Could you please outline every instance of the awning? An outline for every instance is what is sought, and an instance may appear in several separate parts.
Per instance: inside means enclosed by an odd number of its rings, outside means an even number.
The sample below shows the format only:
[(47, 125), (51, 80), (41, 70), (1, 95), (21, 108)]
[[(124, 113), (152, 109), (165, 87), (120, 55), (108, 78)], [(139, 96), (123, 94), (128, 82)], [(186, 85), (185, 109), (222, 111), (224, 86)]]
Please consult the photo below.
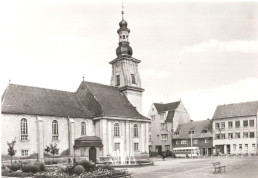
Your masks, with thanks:
[(102, 141), (99, 137), (93, 136), (85, 136), (80, 138), (79, 138), (75, 140), (75, 144), (74, 146), (75, 148), (82, 147), (103, 147)]

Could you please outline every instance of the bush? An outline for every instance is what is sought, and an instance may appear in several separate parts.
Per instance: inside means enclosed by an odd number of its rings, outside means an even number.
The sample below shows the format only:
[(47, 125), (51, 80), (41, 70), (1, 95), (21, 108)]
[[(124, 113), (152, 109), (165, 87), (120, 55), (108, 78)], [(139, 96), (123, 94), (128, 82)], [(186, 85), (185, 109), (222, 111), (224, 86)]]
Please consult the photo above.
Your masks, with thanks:
[(32, 177), (33, 175), (33, 173), (26, 173), (20, 172), (16, 172), (2, 171), (2, 176), (15, 177)]
[(77, 165), (82, 165), (85, 169), (86, 173), (87, 172), (95, 170), (95, 165), (92, 164), (88, 161), (84, 160), (79, 162), (78, 161)]
[(113, 170), (115, 169), (111, 166), (106, 164), (107, 165), (98, 165), (97, 169), (98, 167), (98, 170), (102, 169), (103, 170)]
[(71, 175), (75, 174), (74, 173), (74, 166), (70, 166), (70, 164), (66, 169), (68, 174)]
[(13, 164), (9, 167), (10, 169), (11, 170), (15, 172), (15, 171), (20, 170), (22, 165), (18, 163), (15, 163)]
[(59, 165), (61, 166), (58, 166), (57, 173), (66, 173), (67, 171), (67, 166), (63, 165)]
[(25, 164), (27, 165), (23, 165), (21, 169), (23, 173), (24, 172), (28, 172), (26, 173), (30, 172), (35, 173), (40, 171), (40, 168), (38, 166), (29, 164)]
[(45, 165), (50, 165), (57, 164), (59, 162), (56, 160), (46, 160), (45, 163)]
[(85, 168), (81, 165), (76, 165), (74, 168), (74, 173), (77, 175), (79, 175), (83, 173), (84, 171), (85, 173)]
[(36, 161), (36, 163), (35, 161), (33, 165), (39, 168), (39, 171), (45, 171), (45, 164), (38, 161)]

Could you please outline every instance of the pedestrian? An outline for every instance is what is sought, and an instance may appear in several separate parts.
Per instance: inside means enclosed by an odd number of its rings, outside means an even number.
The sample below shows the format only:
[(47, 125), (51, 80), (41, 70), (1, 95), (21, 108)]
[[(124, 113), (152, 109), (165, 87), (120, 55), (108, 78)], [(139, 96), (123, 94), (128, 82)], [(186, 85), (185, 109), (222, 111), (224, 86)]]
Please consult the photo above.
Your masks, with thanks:
[(166, 157), (166, 153), (163, 153), (162, 157), (163, 161), (164, 161)]

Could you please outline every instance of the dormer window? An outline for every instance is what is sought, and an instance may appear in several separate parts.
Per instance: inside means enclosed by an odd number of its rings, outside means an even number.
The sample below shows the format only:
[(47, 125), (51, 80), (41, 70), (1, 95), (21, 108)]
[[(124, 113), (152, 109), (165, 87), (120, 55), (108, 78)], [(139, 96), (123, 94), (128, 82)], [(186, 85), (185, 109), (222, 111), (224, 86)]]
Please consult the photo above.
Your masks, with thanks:
[(189, 131), (189, 134), (194, 134), (194, 131)]
[(179, 135), (179, 132), (175, 132), (175, 135)]
[(202, 130), (202, 133), (207, 133), (208, 131), (209, 130), (206, 129)]
[(119, 86), (120, 84), (120, 75), (117, 75), (116, 78), (116, 86)]
[(135, 77), (135, 75), (133, 74), (131, 74), (132, 82), (132, 84), (136, 84)]

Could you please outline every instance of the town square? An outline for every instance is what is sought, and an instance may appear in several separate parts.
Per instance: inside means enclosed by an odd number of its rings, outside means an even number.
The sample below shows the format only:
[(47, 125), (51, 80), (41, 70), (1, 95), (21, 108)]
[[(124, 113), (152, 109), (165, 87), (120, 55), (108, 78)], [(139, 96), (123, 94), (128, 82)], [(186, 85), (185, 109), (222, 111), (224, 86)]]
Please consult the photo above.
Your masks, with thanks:
[(0, 81), (1, 103), (1, 177), (33, 177), (37, 178), (64, 177), (84, 177), (88, 178), (121, 177), (157, 178), (162, 177), (258, 177), (258, 167), (258, 43), (258, 2), (182, 2), (161, 0), (143, 1), (125, 1), (59, 0), (49, 1), (11, 0), (0, 3), (0, 21), (3, 28), (0, 29), (1, 69)]

